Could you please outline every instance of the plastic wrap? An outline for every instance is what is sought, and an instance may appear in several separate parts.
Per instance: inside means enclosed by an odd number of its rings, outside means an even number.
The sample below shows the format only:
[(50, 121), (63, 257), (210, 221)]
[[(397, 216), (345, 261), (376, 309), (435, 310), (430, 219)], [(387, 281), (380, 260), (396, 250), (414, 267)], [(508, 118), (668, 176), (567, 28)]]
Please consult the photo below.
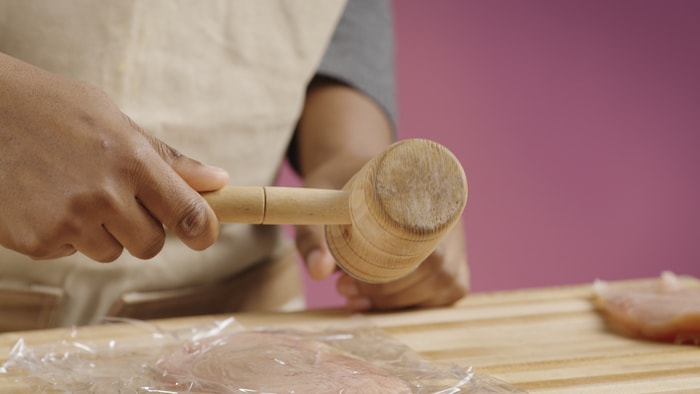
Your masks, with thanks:
[(352, 324), (352, 328), (328, 328), (316, 331), (265, 329), (246, 329), (231, 318), (210, 324), (173, 331), (165, 331), (154, 325), (138, 321), (126, 322), (129, 333), (106, 339), (91, 339), (75, 328), (68, 337), (56, 343), (33, 346), (20, 339), (12, 350), (9, 359), (0, 368), (0, 373), (12, 373), (31, 385), (35, 392), (108, 393), (386, 393), (524, 393), (515, 387), (487, 376), (475, 374), (471, 367), (438, 364), (423, 359), (408, 347), (366, 322)]

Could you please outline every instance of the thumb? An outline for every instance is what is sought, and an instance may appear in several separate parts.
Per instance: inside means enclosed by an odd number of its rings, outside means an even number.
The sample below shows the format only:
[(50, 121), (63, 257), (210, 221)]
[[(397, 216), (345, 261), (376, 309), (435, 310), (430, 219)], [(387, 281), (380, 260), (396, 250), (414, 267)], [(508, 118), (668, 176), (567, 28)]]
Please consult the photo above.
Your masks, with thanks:
[(184, 155), (161, 140), (153, 136), (146, 132), (137, 124), (127, 116), (127, 118), (132, 127), (142, 134), (156, 151), (188, 185), (198, 192), (214, 191), (222, 188), (229, 182), (229, 174), (224, 170), (220, 168), (203, 164), (196, 160)]
[(332, 274), (336, 269), (336, 262), (329, 250), (326, 243), (324, 230), (323, 226), (300, 226), (295, 226), (296, 240), (296, 246), (305, 263), (308, 273), (313, 279), (320, 280), (325, 278)]
[(195, 190), (199, 192), (204, 192), (218, 190), (225, 186), (229, 180), (229, 176), (227, 172), (220, 168), (204, 164), (183, 155), (176, 158), (172, 164), (172, 168)]
[(148, 159), (134, 179), (137, 199), (157, 220), (170, 229), (186, 244), (194, 250), (203, 250), (215, 242), (219, 232), (218, 221), (213, 211), (198, 192), (213, 190), (223, 187), (228, 182), (228, 175), (225, 171), (205, 166), (183, 155), (175, 149), (144, 131), (134, 122), (126, 116), (133, 129), (137, 130), (153, 149), (149, 152), (145, 152), (144, 156)]

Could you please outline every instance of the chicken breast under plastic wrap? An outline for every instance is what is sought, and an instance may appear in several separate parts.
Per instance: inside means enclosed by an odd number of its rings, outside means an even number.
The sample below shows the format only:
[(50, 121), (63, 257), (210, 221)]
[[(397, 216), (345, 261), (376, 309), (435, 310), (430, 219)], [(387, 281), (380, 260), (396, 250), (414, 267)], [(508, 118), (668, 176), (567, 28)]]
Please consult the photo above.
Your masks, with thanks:
[(684, 286), (675, 275), (665, 271), (657, 282), (630, 286), (614, 286), (602, 281), (595, 281), (594, 286), (594, 294), (596, 304), (606, 317), (611, 327), (624, 334), (659, 341), (666, 341), (680, 343), (691, 343), (700, 345), (700, 287)]
[(411, 393), (410, 389), (406, 382), (390, 375), (382, 369), (366, 361), (344, 354), (324, 343), (282, 333), (264, 332), (242, 332), (207, 339), (186, 346), (160, 361), (157, 365), (165, 382), (176, 385), (179, 391), (230, 393), (250, 392), (256, 393)]

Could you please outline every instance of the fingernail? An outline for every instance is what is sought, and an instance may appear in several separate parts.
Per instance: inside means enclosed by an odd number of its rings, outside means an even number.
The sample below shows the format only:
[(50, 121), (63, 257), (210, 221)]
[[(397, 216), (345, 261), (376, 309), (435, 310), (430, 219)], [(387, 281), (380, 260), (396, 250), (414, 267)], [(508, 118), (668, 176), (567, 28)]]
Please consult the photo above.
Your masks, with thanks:
[(228, 172), (224, 169), (220, 167), (212, 166), (213, 165), (204, 164), (204, 167), (213, 171), (228, 175)]

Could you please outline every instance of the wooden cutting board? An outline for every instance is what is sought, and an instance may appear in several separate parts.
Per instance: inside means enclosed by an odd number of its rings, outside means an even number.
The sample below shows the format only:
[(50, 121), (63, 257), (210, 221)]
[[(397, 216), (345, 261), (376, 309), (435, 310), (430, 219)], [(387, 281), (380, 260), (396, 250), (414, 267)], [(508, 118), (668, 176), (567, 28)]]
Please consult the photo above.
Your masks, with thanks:
[[(591, 303), (591, 285), (586, 285), (479, 294), (471, 295), (454, 307), (367, 315), (369, 319), (400, 341), (408, 345), (427, 359), (445, 361), (474, 367), (477, 373), (490, 375), (515, 385), (531, 393), (700, 393), (700, 347), (648, 342), (623, 337), (609, 331)], [(282, 327), (317, 329), (345, 322), (349, 317), (344, 311), (333, 309), (284, 314), (241, 314), (234, 316), (246, 327)], [(65, 338), (70, 330), (59, 329), (0, 334), (0, 363), (4, 361), (11, 347), (22, 337), (30, 345), (49, 343)], [(109, 325), (82, 328), (82, 336), (103, 340), (111, 338), (127, 338), (138, 331), (134, 327)], [(20, 377), (0, 374), (0, 394), (32, 392)], [(222, 317), (202, 317), (161, 320), (156, 323), (166, 329), (175, 329), (194, 326)], [(696, 279), (683, 278), (685, 282), (700, 285)]]

